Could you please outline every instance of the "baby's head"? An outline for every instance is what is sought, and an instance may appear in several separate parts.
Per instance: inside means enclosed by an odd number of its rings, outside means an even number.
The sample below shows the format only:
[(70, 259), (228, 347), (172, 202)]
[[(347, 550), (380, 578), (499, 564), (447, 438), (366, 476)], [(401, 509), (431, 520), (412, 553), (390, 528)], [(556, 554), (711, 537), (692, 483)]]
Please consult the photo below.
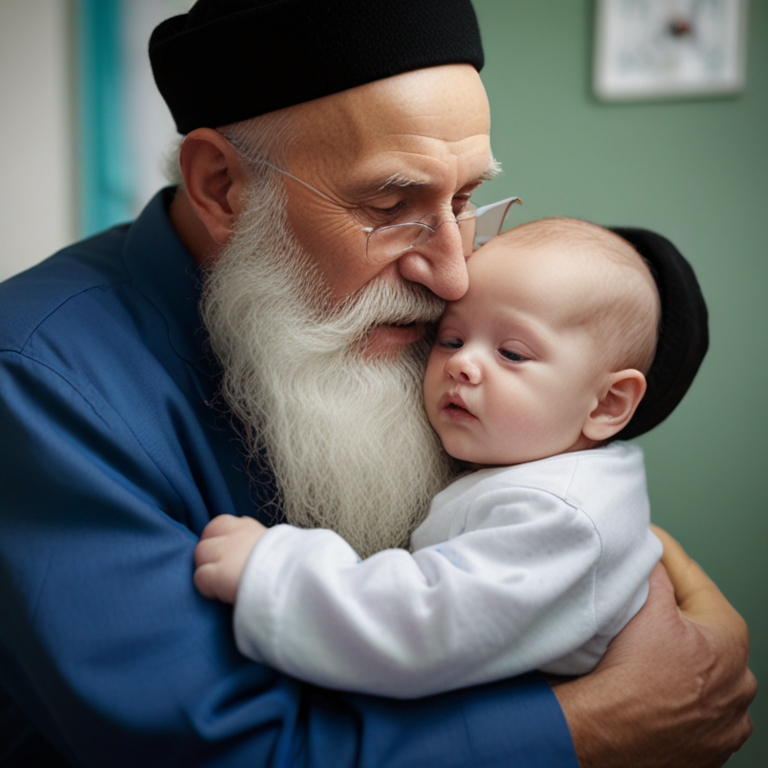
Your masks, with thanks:
[(642, 257), (626, 240), (604, 228), (578, 220), (556, 218), (526, 223), (493, 239), (474, 254), (468, 262), (469, 290), (463, 298), (447, 305), (425, 373), (424, 390), (427, 415), (450, 455), (477, 465), (508, 465), (601, 445), (616, 435), (629, 423), (646, 390), (645, 376), (654, 358), (660, 315), (660, 301), (655, 281)]

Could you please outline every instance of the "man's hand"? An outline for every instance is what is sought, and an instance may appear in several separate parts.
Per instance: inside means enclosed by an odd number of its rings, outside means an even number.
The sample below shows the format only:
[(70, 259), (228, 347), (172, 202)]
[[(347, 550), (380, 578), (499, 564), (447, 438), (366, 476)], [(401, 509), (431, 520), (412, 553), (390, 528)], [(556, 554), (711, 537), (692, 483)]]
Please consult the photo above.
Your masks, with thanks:
[(240, 580), (248, 558), (255, 544), (268, 529), (253, 518), (221, 515), (212, 520), (205, 528), (194, 554), (195, 567), (194, 582), (198, 590), (206, 597), (228, 603), (234, 604)]
[(611, 644), (606, 655), (592, 674), (554, 687), (570, 727), (581, 768), (608, 768), (631, 765), (635, 768), (718, 768), (744, 743), (753, 730), (747, 708), (756, 694), (756, 680), (747, 667), (749, 639), (746, 625), (709, 578), (667, 533), (654, 529), (664, 545), (663, 565), (658, 565), (650, 577), (650, 593), (646, 605)]

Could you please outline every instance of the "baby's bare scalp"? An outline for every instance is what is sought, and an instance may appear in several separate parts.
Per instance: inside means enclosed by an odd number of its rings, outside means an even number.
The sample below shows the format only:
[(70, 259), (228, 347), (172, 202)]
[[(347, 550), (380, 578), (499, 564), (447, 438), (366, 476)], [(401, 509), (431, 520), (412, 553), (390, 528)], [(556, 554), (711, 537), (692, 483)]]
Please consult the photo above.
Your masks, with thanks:
[(577, 310), (568, 314), (568, 324), (590, 326), (596, 334), (602, 362), (614, 371), (632, 367), (646, 374), (654, 358), (660, 319), (660, 300), (655, 281), (647, 263), (630, 243), (608, 229), (586, 221), (565, 217), (551, 217), (526, 223), (501, 234), (496, 240), (510, 249), (510, 256), (520, 249), (535, 249), (543, 258), (547, 253), (561, 257), (565, 255), (579, 270), (579, 276), (587, 279), (573, 282), (573, 290), (583, 292), (583, 300), (576, 303)]

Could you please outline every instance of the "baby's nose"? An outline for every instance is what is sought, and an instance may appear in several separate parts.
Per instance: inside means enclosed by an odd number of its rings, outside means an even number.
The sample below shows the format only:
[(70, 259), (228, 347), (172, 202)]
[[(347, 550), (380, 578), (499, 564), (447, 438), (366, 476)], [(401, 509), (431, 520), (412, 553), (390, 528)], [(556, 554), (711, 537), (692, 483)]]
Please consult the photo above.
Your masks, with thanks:
[(462, 383), (476, 384), (480, 382), (481, 378), (481, 370), (479, 366), (475, 361), (467, 349), (461, 349), (451, 356), (446, 365), (446, 372), (448, 376)]

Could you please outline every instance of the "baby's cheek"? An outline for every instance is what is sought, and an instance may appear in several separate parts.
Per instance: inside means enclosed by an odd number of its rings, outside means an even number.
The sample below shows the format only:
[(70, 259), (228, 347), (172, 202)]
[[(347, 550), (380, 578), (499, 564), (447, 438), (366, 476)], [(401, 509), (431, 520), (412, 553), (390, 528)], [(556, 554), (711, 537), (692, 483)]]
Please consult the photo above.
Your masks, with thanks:
[(425, 403), (427, 403), (434, 392), (437, 380), (438, 372), (437, 354), (433, 351), (429, 357), (425, 371), (422, 390)]

